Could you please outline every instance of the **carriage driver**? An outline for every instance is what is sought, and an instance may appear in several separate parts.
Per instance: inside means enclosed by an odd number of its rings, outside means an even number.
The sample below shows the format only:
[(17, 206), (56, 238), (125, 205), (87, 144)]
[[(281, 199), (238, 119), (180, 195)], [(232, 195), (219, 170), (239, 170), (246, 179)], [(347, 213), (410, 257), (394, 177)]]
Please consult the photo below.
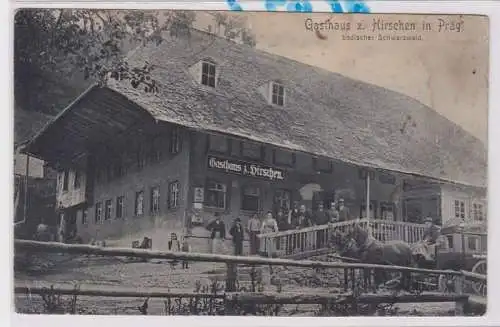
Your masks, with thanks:
[(440, 232), (439, 227), (437, 227), (434, 223), (433, 219), (430, 217), (426, 217), (424, 220), (425, 228), (423, 236), (423, 241), (424, 241), (430, 245), (436, 243), (439, 236), (440, 236)]
[(435, 225), (433, 219), (430, 217), (426, 217), (424, 220), (425, 227), (423, 235), (423, 238), (421, 242), (417, 243), (413, 250), (415, 254), (423, 255), (426, 261), (432, 261), (435, 259), (436, 247), (436, 243), (440, 235), (439, 227)]

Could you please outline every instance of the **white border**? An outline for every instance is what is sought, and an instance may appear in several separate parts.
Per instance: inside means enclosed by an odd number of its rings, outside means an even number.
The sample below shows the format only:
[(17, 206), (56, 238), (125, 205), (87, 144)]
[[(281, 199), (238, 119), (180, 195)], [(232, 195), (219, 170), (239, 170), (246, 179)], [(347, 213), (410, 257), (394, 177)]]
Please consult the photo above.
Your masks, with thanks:
[[(403, 318), (399, 317), (347, 318), (295, 318), (233, 317), (202, 317), (128, 316), (124, 317), (108, 316), (91, 317), (60, 316), (56, 317), (31, 315), (22, 316), (12, 313), (12, 262), (10, 256), (12, 249), (12, 238), (1, 237), (2, 244), (0, 250), (5, 260), (3, 272), (4, 281), (1, 285), (2, 302), (5, 315), (16, 326), (65, 326), (86, 325), (100, 323), (106, 325), (117, 324), (134, 327), (142, 323), (150, 325), (200, 325), (221, 327), (238, 325), (243, 326), (286, 326), (290, 325), (329, 326), (333, 325), (356, 326), (364, 325), (377, 326), (421, 325), (438, 326), (491, 326), (500, 324), (500, 301), (494, 296), (500, 289), (500, 279), (496, 278), (499, 268), (500, 259), (493, 251), (500, 248), (500, 237), (498, 237), (500, 223), (495, 220), (496, 214), (500, 214), (500, 201), (494, 201), (500, 194), (500, 152), (494, 141), (500, 136), (494, 127), (500, 120), (500, 79), (499, 75), (500, 61), (500, 1), (367, 1), (372, 13), (407, 13), (424, 14), (428, 13), (453, 14), (469, 14), (488, 15), (490, 19), (490, 48), (489, 131), (488, 135), (489, 169), (489, 198), (488, 205), (490, 254), (488, 258), (489, 271), (488, 290), (489, 295), (487, 316), (478, 318), (450, 317), (417, 317)], [(55, 1), (49, 2), (44, 1), (32, 2), (24, 1), (9, 5), (7, 1), (1, 1), (1, 39), (5, 50), (0, 53), (4, 67), (2, 77), (1, 100), (3, 104), (0, 111), (1, 130), (8, 131), (8, 137), (3, 137), (1, 142), (6, 154), (1, 162), (2, 201), (3, 215), (0, 220), (4, 231), (10, 231), (12, 213), (4, 209), (11, 208), (12, 162), (12, 130), (13, 94), (11, 85), (12, 67), (12, 32), (14, 8), (25, 7), (80, 7), (162, 9), (228, 10), (226, 2), (138, 2), (132, 3), (80, 1), (76, 2)], [(263, 1), (240, 1), (246, 10), (264, 10)], [(325, 11), (330, 11), (325, 2), (324, 7)]]

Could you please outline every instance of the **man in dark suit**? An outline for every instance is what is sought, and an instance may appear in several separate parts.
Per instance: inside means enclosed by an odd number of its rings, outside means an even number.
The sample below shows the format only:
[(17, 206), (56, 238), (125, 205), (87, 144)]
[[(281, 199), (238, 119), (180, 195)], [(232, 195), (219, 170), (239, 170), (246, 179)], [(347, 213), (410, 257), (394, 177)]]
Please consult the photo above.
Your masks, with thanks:
[(223, 247), (223, 243), (225, 239), (226, 228), (224, 222), (220, 218), (219, 213), (214, 213), (215, 219), (206, 227), (210, 231), (211, 249), (211, 253), (221, 253)]
[(240, 218), (236, 218), (234, 223), (229, 232), (232, 237), (232, 240), (234, 248), (234, 254), (237, 255), (242, 255), (243, 250), (244, 230)]

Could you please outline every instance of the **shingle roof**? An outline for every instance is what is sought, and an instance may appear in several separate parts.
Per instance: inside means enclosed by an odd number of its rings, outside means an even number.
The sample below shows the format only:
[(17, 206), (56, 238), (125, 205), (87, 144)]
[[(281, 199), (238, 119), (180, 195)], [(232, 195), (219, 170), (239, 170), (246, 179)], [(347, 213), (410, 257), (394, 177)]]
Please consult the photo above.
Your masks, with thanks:
[[(157, 119), (196, 128), (239, 135), (258, 141), (338, 159), (355, 164), (416, 174), (464, 184), (486, 187), (487, 151), (483, 143), (432, 109), (414, 99), (387, 89), (356, 80), (328, 71), (199, 32), (193, 32), (189, 38), (176, 37), (164, 42), (159, 46), (151, 45), (140, 47), (131, 52), (128, 62), (132, 66), (142, 66), (146, 60), (155, 66), (152, 77), (159, 82), (159, 92), (155, 95), (133, 88), (128, 81), (120, 82), (113, 80), (109, 83), (109, 87), (121, 93), (147, 110)], [(207, 57), (217, 63), (221, 75), (216, 90), (208, 90), (197, 83), (189, 72), (189, 67)], [(269, 105), (257, 89), (266, 83), (277, 79), (284, 82), (287, 94), (286, 105), (282, 108)]]

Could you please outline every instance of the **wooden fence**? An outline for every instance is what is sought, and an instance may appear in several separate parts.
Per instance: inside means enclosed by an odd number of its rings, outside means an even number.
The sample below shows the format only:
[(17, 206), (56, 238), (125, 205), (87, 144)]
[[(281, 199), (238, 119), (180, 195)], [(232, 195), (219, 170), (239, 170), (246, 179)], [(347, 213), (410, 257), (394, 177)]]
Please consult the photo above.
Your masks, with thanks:
[[(278, 303), (302, 304), (317, 304), (318, 296), (312, 296), (308, 297), (286, 292), (264, 293), (257, 292), (253, 289), (246, 293), (237, 292), (238, 266), (264, 266), (299, 267), (311, 269), (338, 269), (344, 276), (343, 293), (321, 295), (323, 300), (330, 304), (419, 302), (456, 302), (456, 314), (462, 314), (464, 305), (470, 297), (463, 292), (463, 285), (466, 278), (482, 279), (483, 277), (455, 271), (421, 269), (415, 268), (354, 263), (326, 262), (307, 260), (276, 259), (270, 258), (233, 256), (199, 253), (189, 253), (123, 248), (108, 248), (86, 245), (63, 244), (52, 242), (41, 242), (22, 240), (15, 240), (15, 253), (66, 253), (84, 255), (93, 255), (119, 257), (131, 257), (147, 259), (162, 259), (225, 263), (226, 268), (225, 288), (223, 294), (200, 295), (200, 293), (149, 290), (99, 289), (75, 289), (53, 288), (56, 293), (89, 296), (129, 297), (156, 297), (165, 298), (176, 297), (193, 298), (214, 297), (219, 299), (223, 298), (226, 309), (223, 314), (237, 314), (243, 306), (254, 303), (263, 304), (269, 303), (269, 299), (279, 300)], [(415, 294), (404, 294), (398, 295), (388, 294), (369, 295), (366, 283), (370, 283), (372, 274), (377, 269), (382, 269), (389, 272), (396, 273), (408, 272), (416, 279), (421, 278), (444, 278), (454, 284), (454, 291), (447, 293), (437, 293), (433, 290), (414, 289)], [(39, 287), (16, 285), (15, 293), (33, 294), (47, 292), (47, 287)], [(370, 276), (368, 281), (360, 276)]]

